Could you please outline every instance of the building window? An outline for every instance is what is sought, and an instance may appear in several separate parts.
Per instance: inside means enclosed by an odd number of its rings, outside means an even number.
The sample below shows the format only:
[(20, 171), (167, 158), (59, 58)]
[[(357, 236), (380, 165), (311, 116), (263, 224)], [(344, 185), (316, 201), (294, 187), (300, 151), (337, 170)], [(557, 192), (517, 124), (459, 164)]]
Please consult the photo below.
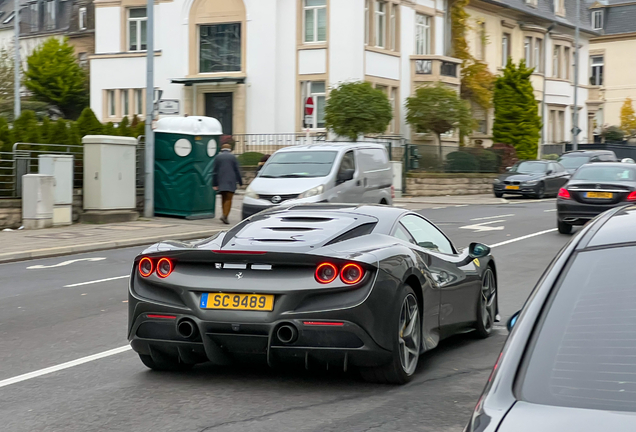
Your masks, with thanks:
[(486, 26), (485, 22), (481, 21), (476, 24), (478, 25), (476, 35), (477, 38), (475, 46), (476, 46), (476, 58), (479, 60), (485, 60), (486, 45), (487, 39), (486, 30)]
[(532, 38), (530, 37), (525, 37), (524, 48), (524, 56), (525, 62), (527, 67), (532, 67)]
[(604, 56), (593, 56), (591, 59), (592, 69), (591, 73), (590, 84), (596, 86), (602, 86), (603, 82)]
[(304, 43), (326, 42), (327, 36), (327, 11), (326, 0), (304, 0)]
[(552, 76), (555, 78), (560, 78), (561, 76), (561, 46), (557, 45), (554, 47), (553, 56), (553, 67)]
[(430, 54), (431, 36), (431, 19), (429, 16), (417, 13), (416, 16), (416, 55), (426, 55)]
[(556, 14), (561, 16), (565, 16), (566, 15), (565, 4), (565, 0), (555, 0), (556, 8)]
[(122, 116), (128, 116), (130, 113), (129, 95), (129, 91), (127, 90), (121, 90), (121, 94), (122, 112)]
[(370, 18), (369, 1), (371, 0), (365, 0), (365, 30), (364, 28), (365, 33), (364, 38), (365, 36), (365, 45), (369, 45), (370, 33), (370, 24), (369, 20)]
[(241, 71), (241, 23), (229, 23), (227, 24), (205, 25), (200, 27), (200, 73), (223, 72), (234, 72)]
[(375, 42), (377, 47), (381, 48), (385, 48), (386, 44), (385, 37), (386, 39), (386, 2), (376, 0), (375, 5)]
[(598, 30), (603, 29), (603, 11), (601, 10), (596, 10), (592, 12), (592, 20), (593, 28), (594, 30)]
[(550, 110), (549, 118), (550, 132), (550, 137), (553, 143), (561, 143), (565, 141), (565, 112), (562, 110)]
[(537, 6), (537, 0), (525, 0), (525, 3), (528, 5), (535, 7)]
[[(305, 120), (305, 127), (313, 129), (325, 128), (324, 117), (325, 113), (326, 91), (325, 81), (315, 81), (313, 82), (305, 82), (302, 84), (303, 90), (301, 108), (303, 117)], [(305, 117), (305, 105), (308, 97), (312, 98), (314, 106), (313, 114)]]
[(38, 3), (36, 2), (29, 5), (30, 15), (30, 31), (35, 32), (39, 30), (39, 10)]
[(142, 89), (135, 89), (134, 92), (134, 115), (142, 115), (144, 110), (143, 109), (144, 100), (143, 99), (143, 93)]
[(534, 67), (536, 72), (543, 73), (544, 71), (543, 48), (543, 39), (535, 39), (534, 44)]
[(111, 117), (115, 117), (116, 113), (115, 104), (115, 90), (107, 90), (107, 108), (108, 116)]
[(78, 18), (79, 22), (78, 24), (79, 30), (85, 30), (87, 27), (87, 11), (86, 7), (80, 7), (79, 10)]
[(563, 78), (568, 79), (570, 79), (571, 75), (570, 72), (572, 67), (572, 63), (570, 60), (570, 50), (569, 46), (564, 48), (564, 53), (563, 58), (564, 56)]
[(397, 14), (398, 6), (392, 3), (391, 10), (389, 24), (390, 33), (389, 31), (390, 39), (390, 49), (395, 51), (397, 48)]
[(511, 54), (511, 35), (507, 33), (504, 33), (502, 39), (502, 67), (506, 67)]
[(56, 27), (56, 0), (52, 0), (45, 3), (44, 26), (44, 30), (54, 30)]
[(146, 8), (134, 8), (129, 10), (128, 25), (128, 29), (129, 51), (142, 51), (146, 50), (146, 38), (147, 14)]
[(88, 66), (88, 60), (87, 53), (83, 52), (81, 53), (79, 53), (78, 57), (79, 65), (83, 68), (87, 68)]

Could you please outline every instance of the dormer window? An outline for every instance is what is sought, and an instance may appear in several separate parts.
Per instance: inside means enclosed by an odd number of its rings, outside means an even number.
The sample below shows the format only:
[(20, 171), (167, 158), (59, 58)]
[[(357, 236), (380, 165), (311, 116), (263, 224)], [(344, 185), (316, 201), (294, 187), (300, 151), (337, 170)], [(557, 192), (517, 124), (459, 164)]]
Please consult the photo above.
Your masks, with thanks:
[(603, 29), (603, 10), (595, 10), (593, 11), (592, 12), (592, 25), (594, 30), (599, 30)]

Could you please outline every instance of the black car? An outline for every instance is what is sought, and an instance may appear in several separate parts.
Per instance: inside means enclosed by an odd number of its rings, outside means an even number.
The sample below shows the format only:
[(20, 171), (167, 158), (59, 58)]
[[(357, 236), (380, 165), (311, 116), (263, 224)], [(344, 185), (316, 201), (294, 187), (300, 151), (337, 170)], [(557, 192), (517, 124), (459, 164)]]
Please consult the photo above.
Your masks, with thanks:
[(586, 164), (576, 171), (567, 185), (559, 191), (557, 199), (557, 223), (559, 232), (563, 234), (571, 233), (573, 225), (582, 225), (601, 213), (617, 206), (636, 202), (636, 165), (621, 163)]
[(497, 361), (465, 432), (496, 432), (636, 431), (636, 291), (636, 206), (623, 206), (600, 216), (591, 223), (561, 251), (545, 272), (520, 313), (513, 315), (508, 325), (512, 330)]
[(538, 198), (542, 198), (547, 195), (556, 195), (561, 187), (568, 181), (569, 175), (563, 166), (556, 162), (552, 161), (540, 161), (522, 161), (518, 162), (495, 180), (493, 186), (493, 192), (496, 197), (501, 197), (505, 194), (512, 194), (530, 196)]
[(264, 211), (245, 220), (230, 230), (196, 243), (163, 242), (150, 247), (135, 259), (129, 286), (129, 341), (145, 365), (156, 370), (179, 370), (206, 361), (222, 365), (253, 358), (271, 366), (294, 361), (308, 368), (324, 366), (343, 368), (358, 367), (366, 380), (403, 384), (414, 374), (420, 353), (436, 347), (440, 340), (455, 333), (473, 330), (482, 338), (489, 335), (497, 318), (497, 280), (495, 263), (487, 246), (475, 243), (460, 252), (443, 233), (424, 217), (408, 211), (386, 206), (307, 204)]
[(613, 151), (605, 150), (577, 150), (568, 152), (559, 157), (557, 160), (570, 174), (574, 173), (578, 168), (585, 164), (599, 162), (618, 162), (616, 155)]

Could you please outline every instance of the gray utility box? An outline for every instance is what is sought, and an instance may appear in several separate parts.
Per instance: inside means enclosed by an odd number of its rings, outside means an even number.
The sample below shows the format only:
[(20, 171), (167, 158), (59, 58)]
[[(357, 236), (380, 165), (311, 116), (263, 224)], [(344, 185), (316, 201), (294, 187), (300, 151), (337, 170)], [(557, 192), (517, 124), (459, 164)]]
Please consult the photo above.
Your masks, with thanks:
[(83, 138), (84, 152), (84, 189), (83, 194), (85, 210), (105, 210), (136, 209), (136, 148), (137, 142), (136, 138), (110, 136), (90, 135)]
[(50, 175), (54, 177), (54, 195), (53, 226), (68, 225), (72, 224), (73, 185), (73, 179), (74, 157), (71, 155), (39, 155), (39, 174)]
[(25, 229), (32, 229), (47, 228), (53, 226), (54, 188), (54, 177), (49, 175), (37, 174), (27, 174), (22, 177), (22, 189), (23, 193), (22, 200), (22, 205), (23, 225)]

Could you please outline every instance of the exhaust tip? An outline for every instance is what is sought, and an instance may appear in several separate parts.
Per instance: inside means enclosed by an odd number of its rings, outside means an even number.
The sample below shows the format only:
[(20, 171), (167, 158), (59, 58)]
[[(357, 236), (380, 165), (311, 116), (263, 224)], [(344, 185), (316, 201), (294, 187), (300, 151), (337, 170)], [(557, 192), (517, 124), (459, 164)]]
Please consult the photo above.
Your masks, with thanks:
[(292, 325), (285, 324), (278, 328), (277, 333), (277, 337), (279, 341), (285, 344), (290, 344), (296, 341), (298, 337), (298, 332), (296, 328)]
[(177, 333), (182, 337), (186, 339), (190, 339), (194, 338), (197, 334), (197, 327), (195, 323), (190, 319), (181, 319), (177, 324)]

